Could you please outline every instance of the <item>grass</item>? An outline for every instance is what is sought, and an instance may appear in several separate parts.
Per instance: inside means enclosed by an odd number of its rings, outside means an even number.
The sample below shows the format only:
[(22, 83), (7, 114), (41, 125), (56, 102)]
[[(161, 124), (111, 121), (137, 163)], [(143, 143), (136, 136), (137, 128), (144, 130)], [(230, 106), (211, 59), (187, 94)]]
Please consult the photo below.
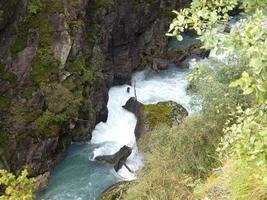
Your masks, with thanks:
[(140, 175), (140, 178), (136, 184), (129, 190), (125, 199), (139, 199), (137, 200), (154, 199), (164, 200), (173, 199), (188, 199), (193, 196), (192, 189), (193, 180), (200, 178), (207, 177), (212, 168), (218, 165), (215, 150), (221, 135), (216, 133), (212, 122), (210, 122), (198, 115), (197, 115), (186, 118), (180, 125), (170, 128), (169, 126), (163, 125), (157, 126), (151, 133), (147, 134), (150, 137), (141, 138), (141, 150), (145, 145), (145, 148), (149, 148), (150, 152), (146, 158), (145, 168)]

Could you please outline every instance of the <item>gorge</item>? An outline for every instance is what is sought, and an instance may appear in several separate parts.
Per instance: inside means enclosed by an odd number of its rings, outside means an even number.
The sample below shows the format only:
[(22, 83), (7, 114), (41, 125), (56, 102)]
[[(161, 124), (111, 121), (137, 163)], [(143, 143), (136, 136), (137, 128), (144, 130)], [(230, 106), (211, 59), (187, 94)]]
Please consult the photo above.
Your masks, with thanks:
[[(29, 0), (15, 1), (1, 0), (0, 43), (1, 96), (0, 103), (1, 122), (0, 127), (0, 168), (6, 169), (17, 174), (24, 168), (28, 170), (31, 176), (47, 180), (52, 169), (72, 142), (83, 142), (92, 139), (92, 143), (107, 141), (109, 136), (104, 134), (97, 141), (92, 135), (92, 131), (96, 134), (107, 119), (108, 111), (108, 90), (113, 86), (130, 83), (132, 73), (147, 66), (156, 71), (168, 68), (168, 62), (185, 67), (187, 58), (204, 55), (205, 51), (199, 50), (199, 42), (191, 42), (175, 47), (170, 45), (165, 35), (170, 18), (169, 14), (172, 9), (178, 9), (188, 4), (187, 0), (174, 2), (165, 0), (148, 1), (104, 0), (99, 1), (89, 0), (78, 1), (78, 0), (34, 1)], [(148, 91), (152, 96), (143, 97), (145, 103), (157, 103), (166, 94), (166, 100), (172, 100), (168, 93), (169, 86), (166, 85), (166, 93), (158, 98), (153, 96), (154, 91)], [(126, 101), (126, 97), (117, 102)], [(111, 93), (117, 87), (110, 89)]]
[[(107, 122), (98, 124), (93, 132), (92, 140), (89, 144), (79, 145), (75, 145), (70, 148), (66, 157), (61, 161), (52, 174), (48, 189), (41, 192), (38, 199), (56, 199), (60, 200), (67, 199), (94, 199), (108, 187), (117, 182), (122, 181), (135, 179), (135, 175), (130, 173), (124, 166), (117, 174), (113, 168), (108, 166), (104, 166), (92, 161), (92, 156), (107, 154), (109, 155), (115, 152), (125, 144), (134, 148), (133, 152), (126, 162), (133, 171), (137, 171), (142, 166), (142, 162), (140, 156), (137, 152), (134, 131), (136, 120), (133, 114), (125, 110), (122, 106), (133, 95), (133, 88), (131, 94), (126, 92), (128, 85), (112, 87), (109, 92), (109, 102), (108, 104), (109, 114)], [(171, 100), (182, 104), (188, 108), (189, 98), (186, 93), (187, 82), (185, 78), (186, 71), (177, 69), (175, 66), (158, 74), (150, 70), (145, 70), (134, 74), (133, 78), (136, 82), (136, 88), (138, 100), (145, 104), (148, 104)]]

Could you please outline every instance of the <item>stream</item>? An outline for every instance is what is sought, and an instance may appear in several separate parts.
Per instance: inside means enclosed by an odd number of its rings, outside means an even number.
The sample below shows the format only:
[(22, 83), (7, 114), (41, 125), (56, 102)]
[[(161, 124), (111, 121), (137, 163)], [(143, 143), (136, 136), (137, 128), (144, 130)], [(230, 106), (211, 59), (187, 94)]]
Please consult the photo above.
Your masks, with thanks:
[[(74, 144), (70, 146), (64, 157), (56, 166), (51, 175), (49, 182), (49, 187), (36, 195), (38, 200), (94, 200), (107, 188), (113, 184), (125, 180), (131, 180), (136, 179), (136, 173), (143, 167), (142, 155), (138, 153), (134, 132), (137, 120), (134, 115), (123, 108), (122, 107), (130, 97), (134, 96), (134, 89), (130, 85), (114, 86), (109, 91), (108, 111), (109, 110), (107, 122), (98, 124), (93, 132), (91, 142), (84, 144)], [(149, 104), (172, 100), (182, 105), (188, 109), (189, 107), (190, 98), (186, 93), (187, 82), (186, 78), (186, 71), (179, 69), (173, 65), (166, 70), (156, 73), (148, 69), (134, 73), (132, 80), (136, 85), (137, 100), (145, 104)], [(133, 148), (133, 152), (127, 160), (127, 164), (135, 173), (131, 173), (124, 167), (117, 172), (112, 167), (95, 162), (94, 157), (101, 155), (109, 155), (115, 153), (125, 144)], [(130, 93), (125, 92), (130, 87)]]

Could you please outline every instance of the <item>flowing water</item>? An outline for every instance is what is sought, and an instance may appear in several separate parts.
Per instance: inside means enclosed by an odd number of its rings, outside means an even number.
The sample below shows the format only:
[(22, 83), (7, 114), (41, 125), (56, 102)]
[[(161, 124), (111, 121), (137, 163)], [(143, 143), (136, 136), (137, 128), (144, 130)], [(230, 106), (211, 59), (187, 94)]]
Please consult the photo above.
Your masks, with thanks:
[[(93, 200), (103, 192), (107, 188), (118, 181), (135, 179), (137, 175), (131, 173), (124, 167), (117, 173), (112, 167), (94, 162), (94, 157), (100, 155), (109, 155), (118, 151), (123, 145), (127, 145), (133, 148), (133, 152), (127, 160), (127, 165), (136, 173), (142, 166), (142, 158), (137, 149), (134, 132), (137, 120), (133, 114), (122, 108), (122, 107), (130, 97), (134, 96), (134, 90), (130, 85), (123, 85), (110, 88), (109, 94), (108, 109), (109, 111), (107, 123), (102, 122), (98, 124), (93, 132), (93, 136), (90, 143), (79, 145), (75, 144), (70, 147), (67, 152), (65, 158), (58, 164), (53, 172), (49, 181), (49, 187), (37, 195), (37, 200)], [(173, 66), (166, 70), (158, 74), (147, 69), (134, 74), (132, 80), (136, 86), (137, 99), (144, 104), (148, 104), (171, 100), (179, 103), (188, 109), (190, 99), (186, 93), (187, 81), (185, 77), (186, 71), (180, 70)], [(125, 92), (130, 87), (130, 93)]]

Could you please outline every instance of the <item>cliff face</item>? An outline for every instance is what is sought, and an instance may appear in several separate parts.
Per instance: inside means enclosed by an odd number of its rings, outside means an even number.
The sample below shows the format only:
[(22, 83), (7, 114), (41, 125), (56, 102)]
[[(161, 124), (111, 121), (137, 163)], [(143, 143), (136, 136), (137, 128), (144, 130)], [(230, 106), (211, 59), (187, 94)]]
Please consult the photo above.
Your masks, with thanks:
[(186, 0), (179, 1), (157, 0), (153, 1), (145, 0), (44, 0), (38, 1), (24, 0), (0, 0), (0, 131), (0, 168), (5, 168), (15, 172), (27, 167), (33, 177), (50, 170), (71, 141), (84, 141), (90, 139), (92, 130), (98, 122), (107, 120), (108, 87), (129, 82), (132, 72), (147, 65), (152, 65), (154, 61), (165, 57), (167, 50), (167, 39), (164, 35), (168, 25), (168, 11), (172, 9), (182, 7), (190, 1)]

